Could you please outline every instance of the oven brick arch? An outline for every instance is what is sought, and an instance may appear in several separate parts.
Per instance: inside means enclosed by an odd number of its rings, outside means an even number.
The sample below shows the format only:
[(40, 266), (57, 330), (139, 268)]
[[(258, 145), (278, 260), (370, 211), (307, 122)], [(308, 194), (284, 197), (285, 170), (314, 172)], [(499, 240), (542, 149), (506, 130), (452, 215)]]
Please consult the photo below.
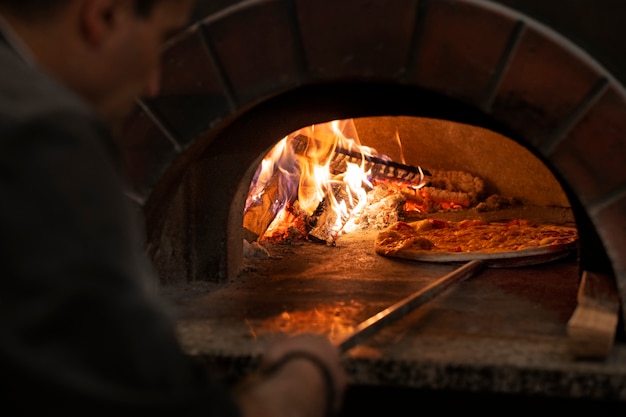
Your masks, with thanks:
[[(485, 114), (517, 134), (522, 144), (543, 157), (578, 197), (601, 238), (611, 262), (622, 299), (626, 299), (626, 154), (626, 95), (622, 85), (583, 50), (527, 16), (494, 3), (480, 0), (414, 0), (367, 2), (355, 0), (342, 1), (271, 0), (265, 1), (244, 1), (200, 21), (175, 40), (164, 51), (163, 93), (154, 100), (140, 101), (121, 138), (132, 183), (129, 196), (151, 216), (162, 214), (158, 208), (168, 189), (167, 184), (199, 148), (220, 135), (206, 135), (207, 131), (218, 132), (257, 104), (303, 86), (353, 81), (417, 87), (462, 102)], [(215, 233), (222, 245), (231, 220), (228, 210), (217, 213)], [(224, 185), (225, 195), (234, 198), (228, 191), (235, 182)], [(228, 260), (221, 260), (218, 273), (222, 273)], [(248, 152), (259, 154), (262, 144)]]

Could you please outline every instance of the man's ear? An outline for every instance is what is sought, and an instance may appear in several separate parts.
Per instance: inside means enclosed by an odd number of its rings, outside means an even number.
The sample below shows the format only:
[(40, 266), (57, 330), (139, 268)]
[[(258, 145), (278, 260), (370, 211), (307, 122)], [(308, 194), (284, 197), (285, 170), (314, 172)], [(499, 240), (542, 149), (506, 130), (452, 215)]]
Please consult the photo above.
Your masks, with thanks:
[(93, 46), (98, 46), (103, 44), (107, 39), (123, 21), (121, 13), (127, 13), (132, 7), (132, 1), (126, 0), (83, 0), (80, 12), (80, 30), (86, 42)]

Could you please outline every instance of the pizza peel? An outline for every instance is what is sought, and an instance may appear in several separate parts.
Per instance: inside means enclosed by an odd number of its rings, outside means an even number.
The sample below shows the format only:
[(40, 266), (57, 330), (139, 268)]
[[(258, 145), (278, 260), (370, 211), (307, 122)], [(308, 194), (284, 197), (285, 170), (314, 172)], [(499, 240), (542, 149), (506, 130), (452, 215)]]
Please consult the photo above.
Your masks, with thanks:
[(448, 288), (480, 272), (485, 268), (506, 268), (536, 265), (564, 258), (570, 255), (576, 248), (576, 242), (558, 245), (548, 248), (531, 248), (513, 253), (509, 252), (498, 252), (469, 256), (469, 254), (453, 254), (444, 260), (439, 256), (429, 259), (428, 255), (421, 259), (409, 258), (407, 259), (431, 262), (440, 262), (457, 263), (465, 261), (461, 266), (430, 284), (357, 325), (354, 332), (336, 345), (342, 354), (365, 340), (389, 324), (407, 315), (415, 309), (431, 300)]
[(458, 282), (462, 281), (479, 272), (486, 267), (485, 262), (480, 260), (473, 260), (468, 262), (416, 292), (385, 309), (356, 326), (355, 331), (350, 335), (337, 344), (338, 349), (343, 353), (349, 350), (383, 328), (390, 323), (395, 321), (405, 316), (418, 307), (429, 301), (454, 284)]

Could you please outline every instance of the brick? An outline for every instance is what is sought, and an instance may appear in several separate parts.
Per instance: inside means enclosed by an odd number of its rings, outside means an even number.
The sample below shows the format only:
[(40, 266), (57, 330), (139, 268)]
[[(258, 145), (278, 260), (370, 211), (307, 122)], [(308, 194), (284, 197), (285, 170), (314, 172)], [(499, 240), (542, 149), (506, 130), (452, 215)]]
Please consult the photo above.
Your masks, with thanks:
[(284, 1), (268, 1), (243, 8), (214, 21), (207, 20), (206, 29), (219, 62), (223, 69), (237, 102), (241, 104), (256, 100), (276, 91), (298, 84), (303, 76), (299, 42), (292, 14)]
[(616, 277), (618, 289), (622, 300), (626, 300), (626, 194), (611, 204), (595, 213), (595, 220), (596, 228), (602, 240), (613, 267)]
[(515, 18), (483, 8), (479, 5), (453, 1), (430, 2), (430, 6), (425, 10), (424, 23), (416, 57), (407, 74), (407, 79), (425, 88), (480, 106), (485, 99), (509, 37), (515, 26)]
[(153, 188), (160, 179), (165, 170), (177, 153), (172, 143), (154, 123), (147, 114), (138, 108), (129, 118), (125, 127), (119, 138), (119, 142), (121, 147), (128, 174), (135, 194), (142, 199), (147, 199)]
[(224, 93), (218, 81), (218, 74), (202, 38), (202, 33), (196, 25), (190, 28), (187, 32), (171, 44), (166, 47), (162, 55), (162, 73), (161, 94), (167, 95), (174, 94), (202, 94), (219, 95)]
[(595, 65), (583, 55), (574, 52), (571, 45), (560, 38), (553, 37), (527, 24), (515, 50), (494, 101), (491, 113), (498, 120), (505, 123), (533, 143), (539, 145), (547, 138), (551, 138), (566, 120), (578, 107), (602, 76), (594, 69)]
[(221, 119), (231, 112), (226, 91), (220, 81), (217, 71), (203, 42), (201, 31), (194, 27), (164, 51), (162, 60), (163, 64), (161, 92), (158, 98), (145, 101), (151, 110), (179, 145), (183, 147), (190, 143), (198, 134), (207, 128), (214, 122)]
[(322, 79), (335, 78), (354, 80), (369, 78), (383, 79), (396, 77), (404, 72), (410, 48), (417, 10), (417, 0), (377, 1), (345, 0), (340, 1), (330, 0), (296, 0), (297, 13), (306, 59), (313, 77)]
[(626, 153), (626, 142), (623, 137), (626, 130), (626, 99), (614, 88), (610, 88), (573, 128), (565, 139), (559, 143), (550, 159), (556, 168), (571, 186), (583, 203), (590, 204), (626, 184), (626, 165), (623, 160)]

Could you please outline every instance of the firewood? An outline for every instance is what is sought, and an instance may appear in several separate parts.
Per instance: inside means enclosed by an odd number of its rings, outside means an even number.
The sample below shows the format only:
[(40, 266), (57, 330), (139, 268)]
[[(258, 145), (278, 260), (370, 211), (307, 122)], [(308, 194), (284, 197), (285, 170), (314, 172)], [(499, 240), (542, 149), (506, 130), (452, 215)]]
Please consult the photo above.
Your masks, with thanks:
[(277, 170), (270, 179), (265, 187), (262, 195), (260, 199), (249, 207), (244, 214), (243, 223), (244, 228), (253, 234), (256, 240), (264, 234), (276, 216), (278, 211), (274, 203), (279, 200), (280, 192), (280, 171)]
[[(349, 218), (341, 219), (338, 218), (339, 214), (334, 209), (329, 197), (327, 195), (320, 204), (310, 220), (310, 224), (314, 225), (308, 234), (310, 239), (317, 242), (325, 242), (330, 245), (334, 244), (338, 231), (333, 231), (333, 228), (337, 223), (344, 224)], [(338, 201), (347, 200), (345, 188), (336, 186), (331, 189), (332, 194), (335, 200)]]

